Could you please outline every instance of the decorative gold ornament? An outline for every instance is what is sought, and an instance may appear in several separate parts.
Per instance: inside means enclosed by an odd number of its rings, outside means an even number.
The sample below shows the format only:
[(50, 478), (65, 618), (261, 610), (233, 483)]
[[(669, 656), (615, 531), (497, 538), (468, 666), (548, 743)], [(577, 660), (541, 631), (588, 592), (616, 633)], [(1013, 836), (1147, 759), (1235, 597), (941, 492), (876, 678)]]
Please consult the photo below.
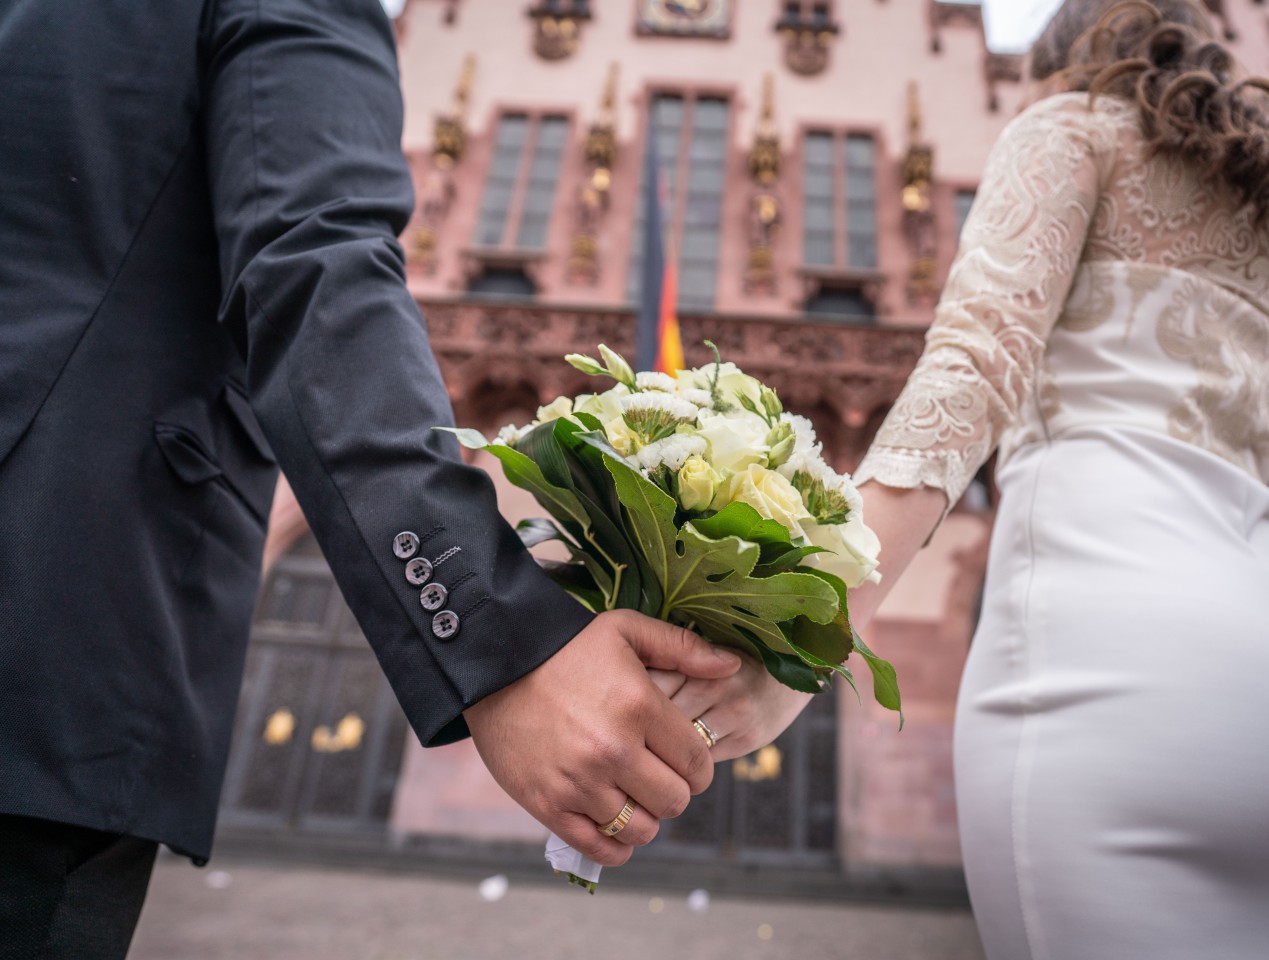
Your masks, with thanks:
[(350, 712), (340, 720), (333, 734), (325, 724), (313, 730), (310, 742), (315, 751), (323, 753), (335, 753), (355, 750), (360, 746), (366, 727), (364, 722), (356, 712)]
[(266, 723), (262, 737), (263, 742), (272, 746), (281, 746), (289, 742), (293, 735), (296, 723), (293, 713), (288, 708), (280, 708), (270, 715)]
[(773, 744), (764, 747), (750, 758), (743, 757), (733, 761), (732, 770), (734, 779), (738, 781), (751, 782), (758, 782), (778, 779), (782, 774), (782, 752)]

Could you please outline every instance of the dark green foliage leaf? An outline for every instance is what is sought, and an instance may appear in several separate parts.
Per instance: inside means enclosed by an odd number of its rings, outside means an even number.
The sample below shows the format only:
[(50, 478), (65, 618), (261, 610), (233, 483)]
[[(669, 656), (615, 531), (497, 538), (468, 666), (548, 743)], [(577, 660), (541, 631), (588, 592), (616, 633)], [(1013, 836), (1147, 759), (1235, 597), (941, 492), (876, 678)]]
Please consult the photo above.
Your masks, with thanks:
[(856, 632), (852, 631), (854, 647), (864, 658), (873, 674), (874, 684), (874, 695), (879, 704), (887, 708), (899, 712), (901, 731), (904, 720), (901, 705), (901, 699), (895, 669), (889, 662), (879, 657), (868, 648)]

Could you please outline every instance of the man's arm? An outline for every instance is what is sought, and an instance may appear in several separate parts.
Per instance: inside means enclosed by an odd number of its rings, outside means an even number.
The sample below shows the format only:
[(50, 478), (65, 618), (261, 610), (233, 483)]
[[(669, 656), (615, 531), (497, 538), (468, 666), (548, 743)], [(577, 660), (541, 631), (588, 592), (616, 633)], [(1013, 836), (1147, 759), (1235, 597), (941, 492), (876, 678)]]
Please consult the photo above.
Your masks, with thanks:
[(212, 0), (205, 28), (205, 133), (224, 289), (221, 317), (245, 354), (252, 404), (340, 585), (417, 733), (426, 745), (458, 739), (471, 724), (483, 757), (514, 798), (578, 848), (607, 864), (625, 860), (631, 842), (650, 840), (656, 821), (631, 827), (623, 845), (601, 838), (591, 822), (615, 817), (627, 793), (639, 798), (649, 819), (675, 813), (712, 775), (698, 738), (645, 677), (640, 659), (673, 662), (686, 672), (717, 676), (735, 670), (735, 658), (715, 657), (698, 638), (634, 615), (610, 615), (596, 620), (547, 578), (498, 514), (492, 485), (482, 472), (463, 465), (451, 437), (431, 428), (453, 422), (447, 396), (415, 304), (406, 287), (403, 254), (395, 238), (412, 212), (412, 189), (400, 145), (402, 112), (391, 29), (376, 0)]

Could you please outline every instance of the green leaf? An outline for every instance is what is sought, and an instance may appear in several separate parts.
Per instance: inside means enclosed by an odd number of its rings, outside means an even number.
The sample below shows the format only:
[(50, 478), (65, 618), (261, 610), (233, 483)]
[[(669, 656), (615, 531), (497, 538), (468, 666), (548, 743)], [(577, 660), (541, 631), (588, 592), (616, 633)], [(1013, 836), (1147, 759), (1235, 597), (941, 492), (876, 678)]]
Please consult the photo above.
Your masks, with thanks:
[[(561, 448), (566, 450), (571, 488), (583, 503), (593, 523), (596, 543), (586, 544), (587, 550), (598, 553), (593, 547), (598, 546), (615, 562), (624, 566), (615, 606), (636, 610), (655, 616), (661, 605), (660, 588), (650, 577), (646, 562), (638, 550), (633, 549), (631, 539), (623, 524), (621, 503), (617, 497), (611, 475), (604, 465), (602, 454), (589, 430), (569, 419), (556, 420), (554, 435)], [(606, 438), (600, 431), (599, 436), (608, 450)]]
[(583, 504), (571, 490), (549, 482), (536, 462), (520, 451), (498, 444), (491, 444), (483, 448), (499, 460), (509, 482), (532, 493), (542, 506), (561, 522), (571, 522), (577, 525), (582, 535), (591, 528), (591, 520)]
[(732, 535), (759, 544), (778, 544), (792, 546), (788, 530), (777, 521), (762, 517), (752, 506), (736, 500), (710, 517), (692, 521), (696, 529), (705, 536), (718, 539)]
[(568, 462), (556, 437), (555, 427), (559, 420), (540, 424), (531, 430), (517, 442), (516, 449), (530, 458), (538, 465), (547, 481), (559, 487), (570, 488), (572, 484)]
[(747, 642), (785, 654), (795, 654), (778, 624), (802, 616), (818, 622), (830, 622), (838, 610), (834, 589), (819, 578), (802, 573), (783, 573), (761, 579), (750, 576), (759, 556), (759, 545), (732, 535), (717, 539), (702, 535), (690, 521), (680, 529), (674, 525), (675, 501), (623, 461), (605, 457), (605, 463), (612, 476), (629, 525), (640, 550), (647, 556), (652, 575), (662, 587), (665, 599), (658, 617), (691, 624), (705, 637), (715, 642), (740, 646)]
[(788, 687), (802, 692), (814, 694), (820, 693), (824, 688), (820, 679), (812, 668), (805, 664), (803, 660), (795, 655), (778, 653), (761, 644), (756, 644), (755, 647), (765, 667), (774, 678)]
[(896, 672), (893, 666), (887, 661), (879, 657), (869, 649), (857, 632), (852, 631), (854, 647), (864, 658), (873, 674), (874, 684), (874, 694), (879, 704), (899, 713), (899, 729), (902, 730), (904, 720)]
[(780, 572), (797, 568), (806, 557), (820, 553), (831, 552), (825, 548), (815, 546), (789, 547), (779, 544), (763, 544), (759, 563), (754, 572), (754, 576), (767, 576)]
[(839, 609), (833, 620), (826, 624), (819, 624), (805, 618), (800, 618), (792, 623), (790, 640), (795, 647), (810, 654), (822, 661), (837, 665), (843, 664), (853, 650), (852, 633), (848, 617)]
[(597, 586), (594, 579), (585, 566), (577, 563), (563, 563), (556, 561), (538, 561), (543, 569), (551, 579), (590, 610), (597, 613), (605, 611), (607, 594)]

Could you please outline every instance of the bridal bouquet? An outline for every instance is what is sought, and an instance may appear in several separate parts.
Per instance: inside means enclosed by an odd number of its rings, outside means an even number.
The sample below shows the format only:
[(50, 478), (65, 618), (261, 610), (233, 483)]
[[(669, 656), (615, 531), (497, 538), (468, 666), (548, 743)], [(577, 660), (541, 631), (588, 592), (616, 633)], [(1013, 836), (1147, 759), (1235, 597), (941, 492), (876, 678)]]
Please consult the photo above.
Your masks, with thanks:
[(527, 427), (507, 426), (492, 443), (474, 430), (455, 431), (462, 444), (495, 455), (510, 482), (532, 493), (551, 518), (522, 521), (517, 530), (528, 547), (559, 540), (570, 560), (543, 564), (551, 577), (590, 610), (631, 609), (690, 628), (709, 641), (749, 653), (783, 684), (804, 692), (819, 693), (834, 674), (856, 684), (845, 659), (856, 651), (872, 670), (874, 695), (884, 707), (900, 710), (894, 667), (874, 655), (851, 628), (847, 589), (877, 578), (878, 539), (863, 521), (861, 501), (852, 482), (826, 465), (809, 420), (784, 411), (775, 392), (716, 355), (714, 364), (676, 374), (636, 373), (620, 355), (600, 344), (600, 361), (575, 353), (565, 359), (582, 372), (616, 381), (607, 391), (553, 400)]

